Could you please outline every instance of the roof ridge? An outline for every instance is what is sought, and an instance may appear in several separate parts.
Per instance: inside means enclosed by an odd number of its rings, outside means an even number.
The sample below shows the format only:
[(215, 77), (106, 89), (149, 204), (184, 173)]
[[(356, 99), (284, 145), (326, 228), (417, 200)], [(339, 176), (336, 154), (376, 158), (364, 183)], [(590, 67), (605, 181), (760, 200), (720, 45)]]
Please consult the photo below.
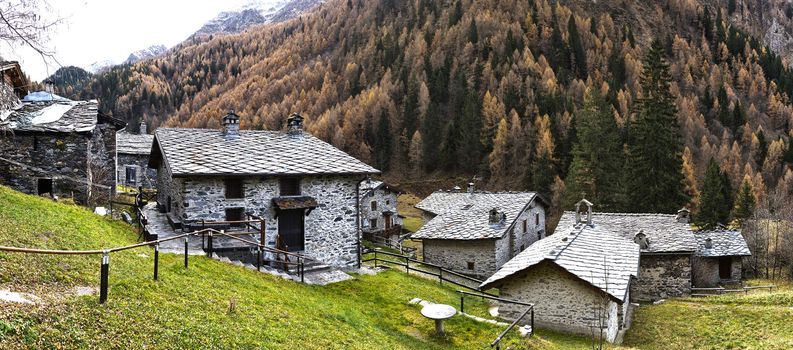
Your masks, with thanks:
[[(557, 241), (563, 244), (561, 249), (559, 245), (555, 245), (549, 254), (553, 253), (557, 248), (559, 252), (555, 252), (553, 260), (557, 260), (560, 255), (567, 249), (569, 248), (571, 244), (575, 241), (587, 226), (586, 224), (579, 223), (573, 225), (573, 230), (564, 237), (563, 237)], [(570, 239), (569, 236), (574, 236)]]

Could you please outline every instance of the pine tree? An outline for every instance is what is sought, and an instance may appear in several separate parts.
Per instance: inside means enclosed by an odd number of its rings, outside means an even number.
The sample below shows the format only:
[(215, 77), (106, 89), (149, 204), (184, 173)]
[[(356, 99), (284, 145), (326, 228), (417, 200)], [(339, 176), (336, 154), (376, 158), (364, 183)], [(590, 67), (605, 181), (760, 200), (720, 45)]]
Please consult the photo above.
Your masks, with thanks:
[(722, 85), (719, 90), (717, 95), (719, 106), (718, 118), (724, 128), (731, 129), (732, 127), (732, 115), (729, 109), (729, 101), (726, 90)]
[(583, 47), (576, 23), (575, 22), (574, 15), (570, 15), (568, 23), (568, 31), (570, 46), (573, 56), (576, 72), (579, 79), (585, 80), (587, 76), (587, 68), (586, 53)]
[(744, 110), (740, 102), (741, 101), (736, 101), (733, 111), (732, 124), (732, 130), (734, 134), (738, 132), (738, 129), (746, 123), (746, 115)]
[(696, 221), (701, 228), (708, 229), (713, 227), (718, 224), (725, 224), (727, 219), (723, 214), (724, 202), (724, 185), (721, 170), (718, 164), (712, 158), (709, 162), (702, 185), (698, 211), (697, 209)]
[(382, 171), (386, 171), (390, 168), (391, 143), (390, 120), (389, 122), (387, 111), (383, 110), (377, 124), (376, 138), (374, 145), (376, 166)]
[(418, 103), (419, 88), (418, 81), (412, 77), (407, 85), (407, 92), (403, 108), (402, 128), (406, 130), (406, 135), (413, 135), (417, 128), (419, 111), (419, 101)]
[(616, 211), (621, 210), (623, 206), (620, 202), (620, 181), (619, 174), (624, 162), (622, 155), (622, 144), (618, 128), (611, 112), (611, 108), (596, 88), (589, 88), (583, 107), (576, 115), (577, 142), (573, 146), (573, 158), (567, 178), (565, 179), (566, 191), (564, 207), (569, 207), (580, 199), (582, 192), (591, 201), (597, 204), (600, 209), (606, 211)]
[(736, 9), (736, 0), (728, 0), (728, 3), (727, 10), (730, 15), (734, 13)]
[(736, 199), (732, 215), (734, 219), (738, 221), (739, 224), (750, 218), (754, 212), (756, 201), (750, 182), (746, 179), (744, 179), (743, 183)]
[(468, 41), (474, 44), (478, 43), (478, 32), (475, 19), (472, 19), (468, 31)]
[(759, 142), (758, 147), (754, 160), (758, 167), (762, 167), (768, 152), (768, 143), (761, 128), (756, 134)]
[(439, 164), (441, 151), (440, 149), (442, 142), (442, 129), (441, 125), (440, 114), (436, 105), (434, 102), (430, 102), (426, 115), (422, 123), (421, 132), (423, 136), (422, 162), (423, 162), (422, 166), (425, 171), (431, 172), (437, 169)]
[(677, 112), (670, 89), (671, 78), (668, 65), (662, 57), (664, 47), (657, 41), (653, 41), (645, 59), (641, 78), (642, 96), (636, 101), (637, 117), (631, 128), (626, 184), (628, 196), (628, 209), (636, 211), (674, 213), (688, 201), (684, 192), (684, 180), (682, 172), (682, 142), (676, 116)]

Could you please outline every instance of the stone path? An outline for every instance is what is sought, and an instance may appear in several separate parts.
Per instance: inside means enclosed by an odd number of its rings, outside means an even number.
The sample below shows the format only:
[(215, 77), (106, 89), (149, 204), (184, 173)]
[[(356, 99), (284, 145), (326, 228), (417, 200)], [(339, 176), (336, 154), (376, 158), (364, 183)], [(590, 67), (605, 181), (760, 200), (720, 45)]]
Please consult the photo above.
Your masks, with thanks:
[[(159, 239), (171, 237), (183, 234), (182, 230), (173, 230), (169, 224), (166, 215), (158, 211), (155, 203), (149, 203), (144, 207), (143, 211), (148, 219), (147, 231), (151, 234), (156, 234)], [(166, 253), (184, 254), (184, 241), (182, 238), (160, 243), (160, 251)], [(217, 248), (230, 247), (244, 247), (249, 245), (233, 238), (215, 236), (213, 239), (213, 247)], [(188, 236), (188, 255), (202, 255), (206, 254), (202, 247), (202, 237), (198, 236)], [(248, 235), (239, 237), (251, 241), (258, 241), (258, 235)]]

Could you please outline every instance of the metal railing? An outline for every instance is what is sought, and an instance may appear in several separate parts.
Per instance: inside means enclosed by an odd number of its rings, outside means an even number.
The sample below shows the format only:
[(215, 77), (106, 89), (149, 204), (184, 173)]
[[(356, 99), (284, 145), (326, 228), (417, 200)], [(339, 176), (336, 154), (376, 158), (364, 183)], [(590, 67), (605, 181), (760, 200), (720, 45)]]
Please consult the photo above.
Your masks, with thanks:
[(465, 297), (466, 295), (484, 298), (497, 301), (504, 303), (509, 303), (518, 305), (527, 306), (527, 309), (524, 311), (503, 331), (499, 335), (490, 345), (498, 350), (500, 349), (500, 342), (507, 333), (511, 330), (528, 314), (530, 314), (530, 330), (529, 337), (534, 333), (534, 304), (498, 297), (482, 293), (475, 293), (459, 290), (456, 292), (460, 293), (460, 312), (464, 314)]
[[(388, 252), (368, 249), (363, 252), (363, 254), (373, 254), (372, 258), (362, 260), (362, 262), (374, 262), (374, 266), (378, 268), (378, 263), (383, 264), (390, 264), (405, 267), (407, 274), (413, 271), (432, 276), (438, 277), (440, 283), (446, 282), (481, 293), (488, 296), (497, 297), (496, 295), (481, 291), (478, 286), (484, 281), (448, 269), (440, 265), (429, 263), (415, 259), (409, 256), (402, 255)], [(476, 288), (465, 284), (447, 277), (452, 276), (475, 284)], [(394, 257), (404, 261), (397, 261), (388, 259), (384, 259), (378, 256), (378, 254)], [(432, 267), (438, 271), (432, 271), (421, 267)]]

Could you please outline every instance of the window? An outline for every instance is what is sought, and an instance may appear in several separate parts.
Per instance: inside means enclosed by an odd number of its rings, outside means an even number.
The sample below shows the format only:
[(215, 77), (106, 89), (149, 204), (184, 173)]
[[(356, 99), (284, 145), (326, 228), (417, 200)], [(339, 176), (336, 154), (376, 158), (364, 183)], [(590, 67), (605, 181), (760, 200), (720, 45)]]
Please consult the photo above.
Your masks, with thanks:
[(390, 200), (387, 199), (385, 202), (386, 207), (387, 206), (390, 206)]
[(537, 234), (538, 235), (537, 238), (539, 240), (543, 238), (543, 236), (544, 230), (539, 230)]
[(298, 177), (285, 177), (280, 179), (280, 196), (296, 196), (301, 194), (301, 179)]
[(471, 261), (467, 262), (467, 266), (468, 270), (474, 270), (474, 262), (469, 262)]
[(239, 199), (244, 198), (244, 192), (243, 181), (240, 179), (225, 179), (225, 198), (230, 199)]
[(535, 225), (538, 226), (540, 225), (540, 215), (539, 213), (535, 213)]
[(372, 211), (376, 211), (377, 209), (377, 203), (376, 201), (372, 201), (371, 204), (371, 209)]
[(377, 220), (376, 218), (374, 219), (370, 219), (370, 228), (373, 229), (377, 228)]
[(527, 220), (524, 219), (522, 222), (522, 232), (525, 233), (527, 232)]
[(34, 135), (33, 138), (33, 148), (34, 150), (38, 150), (40, 146), (40, 143), (38, 138), (39, 137)]
[(225, 209), (225, 220), (228, 221), (242, 221), (245, 219), (244, 216), (244, 208), (229, 208)]
[(137, 169), (134, 167), (126, 167), (125, 170), (125, 175), (126, 181), (128, 184), (137, 182)]
[(388, 215), (384, 217), (384, 219), (385, 229), (389, 229), (392, 228), (393, 224), (392, 216)]
[(525, 249), (525, 245), (521, 245), (520, 247), (520, 251), (524, 251)]

